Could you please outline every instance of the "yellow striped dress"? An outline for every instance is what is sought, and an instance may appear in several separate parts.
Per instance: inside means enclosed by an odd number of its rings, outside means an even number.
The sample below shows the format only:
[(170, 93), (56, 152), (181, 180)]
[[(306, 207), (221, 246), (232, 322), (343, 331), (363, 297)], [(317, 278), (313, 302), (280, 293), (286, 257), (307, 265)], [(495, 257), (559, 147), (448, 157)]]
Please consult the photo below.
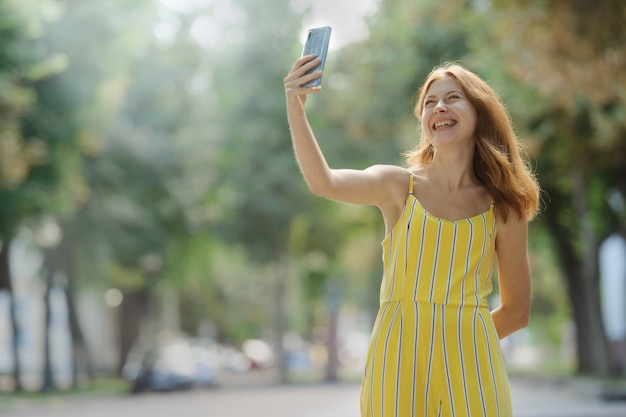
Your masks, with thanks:
[(435, 217), (424, 209), (413, 193), (413, 179), (411, 175), (409, 194), (400, 220), (382, 242), (384, 270), (380, 293), (380, 307), (374, 326), (361, 388), (361, 417), (428, 417), (432, 416), (455, 417), (504, 417), (512, 415), (509, 385), (497, 335), (486, 298), (492, 292), (492, 277), (496, 264), (495, 243), (496, 224), (493, 203), (486, 212), (464, 220), (452, 221)]

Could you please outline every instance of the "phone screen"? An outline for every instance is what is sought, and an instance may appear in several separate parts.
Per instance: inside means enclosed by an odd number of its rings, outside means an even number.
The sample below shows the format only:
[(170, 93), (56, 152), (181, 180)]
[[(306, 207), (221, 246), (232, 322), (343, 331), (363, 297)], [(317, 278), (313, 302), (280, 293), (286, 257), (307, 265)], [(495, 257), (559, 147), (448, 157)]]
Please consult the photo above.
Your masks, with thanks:
[[(329, 43), (331, 32), (331, 26), (324, 26), (326, 27), (313, 28), (308, 31), (307, 38), (303, 49), (302, 56), (313, 54), (320, 58), (321, 60), (320, 64), (307, 72), (307, 74), (315, 72), (319, 72), (324, 69)], [(321, 83), (321, 77), (310, 81), (302, 85), (302, 87), (308, 87), (319, 86)]]

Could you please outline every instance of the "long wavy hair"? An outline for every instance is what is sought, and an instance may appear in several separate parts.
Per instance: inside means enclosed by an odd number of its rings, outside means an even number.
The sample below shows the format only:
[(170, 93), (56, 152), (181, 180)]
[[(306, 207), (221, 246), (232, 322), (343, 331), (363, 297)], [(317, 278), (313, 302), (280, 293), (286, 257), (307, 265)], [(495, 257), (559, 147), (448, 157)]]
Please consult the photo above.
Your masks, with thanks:
[[(524, 217), (528, 220), (532, 219), (538, 211), (540, 187), (529, 166), (513, 128), (510, 116), (494, 91), (487, 83), (474, 73), (457, 64), (449, 63), (433, 69), (420, 89), (414, 113), (420, 122), (425, 98), (429, 88), (434, 81), (446, 77), (451, 77), (457, 81), (468, 100), (477, 111), (477, 122), (474, 134), (476, 141), (473, 163), (474, 174), (483, 185), (487, 188), (505, 222), (511, 208), (520, 218)], [(405, 153), (406, 162), (411, 170), (418, 170), (430, 164), (436, 152), (422, 125), (420, 141), (414, 149)]]

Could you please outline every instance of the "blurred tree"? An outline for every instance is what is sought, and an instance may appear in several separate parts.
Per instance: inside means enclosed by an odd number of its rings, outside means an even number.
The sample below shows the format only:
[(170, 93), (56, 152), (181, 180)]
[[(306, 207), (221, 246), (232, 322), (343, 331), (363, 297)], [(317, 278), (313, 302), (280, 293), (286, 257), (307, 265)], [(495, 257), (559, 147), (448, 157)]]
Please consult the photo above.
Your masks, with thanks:
[[(92, 196), (93, 188), (89, 174), (89, 163), (100, 151), (100, 141), (112, 113), (111, 108), (116, 105), (120, 72), (128, 61), (120, 52), (131, 50), (137, 45), (128, 33), (135, 34), (133, 25), (143, 13), (146, 2), (134, 2), (131, 6), (120, 1), (107, 3), (62, 1), (44, 4), (56, 16), (45, 23), (43, 35), (37, 45), (39, 51), (52, 51), (62, 58), (67, 67), (56, 75), (36, 84), (38, 98), (35, 111), (24, 120), (31, 134), (46, 138), (54, 152), (56, 164), (44, 164), (38, 173), (42, 179), (59, 182), (54, 200), (49, 193), (45, 211), (56, 219), (62, 238), (58, 244), (43, 250), (50, 251), (46, 274), (49, 288), (54, 284), (50, 281), (55, 274), (63, 274), (65, 283), (61, 285), (66, 295), (73, 348), (73, 385), (77, 386), (79, 373), (92, 374), (87, 346), (80, 326), (74, 296), (78, 275), (87, 276), (94, 274), (93, 267), (99, 263), (93, 261), (100, 252), (87, 250), (93, 247), (94, 236), (91, 226), (83, 215)], [(44, 389), (50, 389), (51, 371), (50, 356), (46, 355)], [(85, 258), (87, 267), (81, 270), (76, 251)]]
[(282, 347), (282, 338), (286, 328), (285, 299), (288, 274), (288, 254), (291, 219), (297, 214), (306, 210), (307, 196), (301, 178), (294, 174), (295, 166), (286, 120), (282, 79), (299, 53), (295, 48), (300, 26), (300, 18), (291, 10), (289, 1), (283, 0), (263, 3), (251, 0), (240, 0), (230, 3), (240, 16), (239, 29), (243, 39), (240, 47), (230, 53), (229, 58), (217, 76), (224, 80), (218, 91), (228, 106), (228, 111), (225, 115), (227, 125), (231, 127), (220, 158), (220, 192), (232, 195), (231, 211), (223, 218), (219, 229), (228, 242), (243, 242), (252, 261), (264, 265), (271, 265), (274, 282), (268, 283), (273, 289), (272, 305), (273, 339), (283, 378), (286, 378)]
[[(119, 316), (120, 367), (124, 364), (127, 354), (141, 336), (146, 343), (154, 343), (163, 325), (159, 315), (159, 281), (166, 280), (175, 282), (186, 280), (177, 269), (184, 260), (172, 260), (170, 256), (180, 246), (189, 247), (200, 241), (194, 238), (208, 223), (209, 215), (203, 200), (215, 177), (211, 163), (213, 143), (211, 117), (204, 114), (215, 106), (212, 96), (204, 94), (211, 81), (206, 72), (205, 53), (190, 35), (195, 17), (190, 13), (180, 12), (151, 1), (130, 5), (122, 1), (111, 11), (112, 5), (94, 2), (76, 14), (103, 15), (107, 17), (102, 40), (112, 44), (111, 55), (116, 57), (117, 68), (110, 68), (109, 79), (101, 83), (102, 89), (99, 104), (109, 110), (102, 136), (98, 138), (99, 152), (87, 157), (85, 171), (92, 187), (92, 195), (80, 214), (80, 220), (89, 225), (90, 235), (81, 239), (96, 235), (97, 241), (86, 244), (100, 246), (104, 259), (100, 259), (101, 274), (108, 278), (107, 282), (125, 293)], [(125, 38), (117, 29), (120, 14), (128, 18)]]
[[(121, 350), (120, 365), (146, 322), (158, 322), (158, 293), (165, 281), (179, 293), (183, 329), (193, 334), (207, 321), (216, 323), (218, 337), (236, 341), (262, 335), (268, 321), (273, 321), (275, 343), (281, 354), (283, 331), (302, 315), (306, 334), (311, 333), (323, 302), (327, 276), (360, 275), (346, 278), (355, 300), (368, 293), (367, 307), (375, 310), (380, 279), (378, 244), (384, 230), (375, 210), (343, 206), (310, 196), (293, 160), (285, 113), (282, 79), (301, 50), (299, 15), (287, 0), (266, 3), (249, 0), (199, 2), (10, 0), (0, 3), (0, 233), (0, 289), (11, 289), (8, 258), (12, 235), (25, 218), (36, 224), (50, 218), (60, 226), (62, 239), (52, 250), (48, 283), (52, 284), (53, 269), (67, 277), (66, 289), (76, 358), (89, 368), (74, 301), (75, 286), (122, 289), (125, 297), (119, 312)], [(472, 67), (505, 82), (501, 90), (517, 98), (511, 108), (531, 133), (542, 184), (552, 199), (541, 221), (554, 237), (570, 287), (570, 297), (579, 329), (580, 371), (598, 371), (605, 368), (597, 295), (597, 244), (611, 231), (626, 225), (626, 214), (611, 212), (604, 195), (612, 189), (625, 196), (624, 57), (624, 7), (607, 1), (592, 9), (587, 1), (460, 1), (443, 4), (427, 0), (412, 2), (382, 1), (370, 22), (370, 38), (330, 53), (322, 92), (307, 102), (311, 123), (332, 166), (362, 168), (375, 163), (402, 163), (400, 153), (414, 145), (416, 122), (411, 113), (416, 90), (432, 67), (447, 60), (469, 61)], [(298, 288), (297, 302), (284, 300)]]
[(553, 237), (567, 284), (577, 332), (578, 372), (604, 374), (608, 371), (607, 348), (601, 315), (599, 295), (598, 248), (603, 239), (616, 230), (624, 230), (625, 213), (612, 210), (607, 197), (613, 192), (626, 196), (626, 106), (626, 6), (621, 2), (608, 1), (598, 2), (587, 0), (546, 2), (530, 0), (520, 2), (494, 1), (496, 30), (486, 42), (498, 41), (503, 47), (505, 67), (533, 94), (517, 94), (523, 100), (530, 99), (530, 105), (519, 105), (517, 115), (526, 122), (526, 128), (535, 141), (539, 179), (548, 197), (545, 212), (541, 218)]
[(2, 87), (0, 95), (0, 193), (0, 236), (2, 240), (2, 270), (0, 274), (0, 290), (8, 290), (10, 297), (11, 322), (13, 329), (14, 370), (13, 375), (16, 392), (21, 390), (19, 354), (18, 349), (18, 331), (9, 264), (9, 252), (12, 241), (24, 220), (38, 216), (47, 211), (58, 212), (71, 207), (73, 200), (66, 201), (69, 179), (74, 173), (72, 164), (64, 164), (67, 155), (72, 152), (64, 147), (63, 138), (55, 136), (54, 123), (47, 119), (45, 102), (41, 98), (41, 88), (55, 74), (63, 70), (67, 63), (64, 55), (51, 53), (38, 48), (38, 41), (42, 35), (42, 23), (55, 15), (52, 2), (31, 0), (21, 2), (13, 1), (3, 2), (0, 6), (0, 83)]

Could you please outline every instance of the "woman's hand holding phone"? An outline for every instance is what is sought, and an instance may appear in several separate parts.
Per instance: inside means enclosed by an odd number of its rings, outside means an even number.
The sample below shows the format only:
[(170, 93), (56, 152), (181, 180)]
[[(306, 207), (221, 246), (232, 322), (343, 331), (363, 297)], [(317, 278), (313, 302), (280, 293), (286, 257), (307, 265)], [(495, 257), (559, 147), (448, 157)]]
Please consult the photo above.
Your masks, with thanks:
[(309, 72), (321, 63), (321, 59), (313, 55), (307, 55), (297, 59), (289, 73), (284, 79), (284, 84), (288, 102), (290, 99), (297, 98), (303, 106), (305, 104), (307, 94), (314, 93), (321, 90), (321, 86), (318, 85), (309, 87), (303, 86), (307, 83), (320, 78), (322, 74), (322, 71), (314, 72)]
[(328, 44), (329, 28), (318, 28), (310, 30), (301, 57), (297, 59), (288, 74), (284, 79), (287, 103), (287, 115), (295, 156), (301, 171), (310, 189), (319, 191), (327, 187), (330, 182), (331, 171), (319, 146), (307, 118), (304, 105), (308, 94), (319, 92), (322, 74), (326, 53), (320, 53), (327, 50)]
[[(332, 30), (330, 26), (324, 26), (310, 29), (307, 34), (307, 38), (302, 51), (302, 56), (314, 55), (320, 58), (319, 64), (315, 67), (306, 73), (318, 72), (322, 72), (324, 69), (326, 58), (328, 52), (331, 33)], [(321, 85), (321, 76), (304, 84), (305, 87), (317, 86)]]
[(302, 110), (308, 94), (314, 93), (320, 91), (321, 87), (321, 79), (328, 50), (331, 28), (327, 26), (308, 30), (307, 39), (304, 45), (302, 55), (295, 63), (289, 73), (284, 80), (284, 84), (289, 105), (291, 99), (296, 99)]

